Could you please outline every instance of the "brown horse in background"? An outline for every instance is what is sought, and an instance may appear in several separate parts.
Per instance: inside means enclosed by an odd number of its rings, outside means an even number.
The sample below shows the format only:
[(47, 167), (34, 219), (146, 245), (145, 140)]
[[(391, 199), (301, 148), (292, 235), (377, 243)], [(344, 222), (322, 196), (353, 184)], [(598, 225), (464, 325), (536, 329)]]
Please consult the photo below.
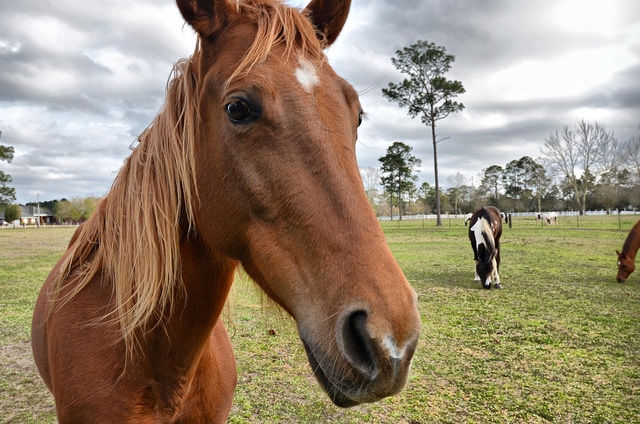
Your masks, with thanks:
[(363, 113), (355, 90), (332, 70), (323, 51), (337, 38), (348, 15), (350, 1), (313, 0), (303, 12), (276, 0), (177, 0), (180, 12), (200, 36), (193, 56), (176, 64), (162, 111), (140, 137), (138, 146), (126, 161), (111, 188), (89, 220), (76, 231), (68, 249), (45, 282), (36, 304), (32, 327), (33, 352), (40, 374), (55, 397), (59, 423), (223, 423), (230, 412), (237, 375), (231, 343), (220, 317), (237, 268), (240, 264), (264, 291), (294, 318), (313, 373), (332, 401), (343, 408), (397, 394), (405, 385), (421, 326), (415, 294), (394, 259), (365, 194), (355, 157), (357, 130)]
[(640, 219), (631, 229), (623, 245), (622, 251), (616, 251), (618, 257), (618, 261), (617, 263), (618, 267), (617, 280), (619, 283), (623, 283), (635, 269), (635, 260), (637, 252), (640, 247)]
[(494, 288), (502, 288), (498, 272), (500, 264), (500, 239), (502, 231), (502, 215), (498, 208), (490, 206), (480, 208), (474, 212), (470, 220), (469, 227), (469, 237), (474, 253), (474, 259), (476, 266), (474, 281), (481, 282), (484, 288), (490, 289), (493, 281)]

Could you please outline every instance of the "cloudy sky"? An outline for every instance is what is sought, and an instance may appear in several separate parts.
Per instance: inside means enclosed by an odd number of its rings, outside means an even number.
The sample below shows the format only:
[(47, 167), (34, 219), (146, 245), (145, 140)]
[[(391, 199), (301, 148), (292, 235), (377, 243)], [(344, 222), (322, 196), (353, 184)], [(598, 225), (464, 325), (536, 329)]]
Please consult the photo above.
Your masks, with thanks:
[[(392, 142), (401, 141), (413, 147), (413, 153), (422, 160), (421, 181), (434, 182), (432, 148), (428, 128), (382, 97), (381, 89), (403, 78), (390, 63), (395, 51), (422, 39), (445, 47), (456, 59), (447, 77), (461, 81), (467, 92), (458, 98), (467, 108), (438, 123), (439, 174), (442, 185), (447, 186), (447, 178), (459, 172), (476, 185), (481, 171), (491, 165), (502, 165), (526, 155), (537, 158), (546, 136), (565, 125), (573, 126), (580, 119), (598, 121), (622, 140), (640, 135), (640, 7), (635, 0), (488, 0), (466, 1), (432, 0), (353, 0), (351, 13), (342, 35), (327, 53), (332, 64), (358, 90), (369, 118), (360, 129), (358, 152), (360, 167), (379, 167), (378, 159)], [(192, 53), (196, 37), (183, 22), (175, 4), (169, 0), (55, 0), (2, 0), (0, 8), (0, 144), (14, 146), (15, 156), (13, 163), (0, 162), (0, 168), (11, 175), (19, 202), (67, 198), (105, 195), (137, 135), (149, 124), (162, 105), (166, 82), (173, 62)], [(290, 5), (302, 7), (307, 1), (289, 0)]]

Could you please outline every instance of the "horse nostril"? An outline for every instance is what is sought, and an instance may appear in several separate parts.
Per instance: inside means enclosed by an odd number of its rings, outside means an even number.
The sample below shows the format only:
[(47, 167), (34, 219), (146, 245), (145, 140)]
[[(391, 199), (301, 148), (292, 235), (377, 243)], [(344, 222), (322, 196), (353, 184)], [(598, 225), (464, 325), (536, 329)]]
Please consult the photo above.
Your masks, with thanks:
[(360, 310), (351, 313), (344, 322), (342, 338), (345, 356), (352, 366), (373, 380), (377, 375), (377, 366), (375, 358), (375, 352), (372, 339), (367, 328), (367, 312)]

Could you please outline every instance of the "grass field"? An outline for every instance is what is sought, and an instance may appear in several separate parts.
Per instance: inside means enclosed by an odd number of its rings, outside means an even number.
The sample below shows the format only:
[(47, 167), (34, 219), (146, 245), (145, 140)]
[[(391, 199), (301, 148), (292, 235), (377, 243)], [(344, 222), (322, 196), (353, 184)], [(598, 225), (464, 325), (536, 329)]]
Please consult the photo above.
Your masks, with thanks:
[[(435, 227), (432, 221), (383, 222), (387, 239), (405, 274), (418, 293), (423, 329), (407, 388), (399, 395), (374, 404), (344, 410), (333, 407), (313, 378), (292, 321), (270, 303), (241, 275), (237, 280), (233, 294), (230, 330), (238, 363), (239, 380), (229, 423), (464, 423), (628, 423), (640, 421), (640, 274), (636, 271), (625, 284), (616, 284), (616, 249), (620, 249), (629, 230), (640, 216), (592, 216), (561, 219), (559, 227), (537, 226), (532, 218), (514, 218), (513, 227), (503, 232), (501, 278), (504, 290), (483, 290), (473, 282), (472, 252), (462, 220), (444, 220), (444, 227)], [(37, 375), (31, 357), (29, 339), (30, 315), (39, 287), (70, 239), (73, 230), (66, 228), (0, 230), (0, 421), (14, 423), (54, 423), (53, 400)]]

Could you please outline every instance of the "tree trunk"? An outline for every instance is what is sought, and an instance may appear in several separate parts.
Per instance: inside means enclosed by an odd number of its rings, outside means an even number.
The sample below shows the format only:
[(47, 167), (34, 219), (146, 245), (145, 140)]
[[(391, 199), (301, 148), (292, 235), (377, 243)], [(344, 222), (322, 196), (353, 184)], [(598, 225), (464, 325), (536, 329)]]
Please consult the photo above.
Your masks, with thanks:
[(585, 206), (582, 201), (582, 193), (579, 188), (578, 185), (577, 179), (575, 176), (571, 176), (572, 179), (575, 196), (575, 200), (577, 204), (579, 215), (584, 215)]
[(437, 145), (435, 129), (435, 119), (431, 123), (433, 144), (434, 158), (434, 169), (435, 183), (436, 205), (436, 213), (437, 219), (436, 226), (442, 226), (441, 217), (440, 195), (439, 184), (438, 172), (437, 151)]
[(587, 193), (588, 189), (586, 181), (583, 189), (581, 205), (581, 215), (584, 215), (586, 211), (586, 201)]

